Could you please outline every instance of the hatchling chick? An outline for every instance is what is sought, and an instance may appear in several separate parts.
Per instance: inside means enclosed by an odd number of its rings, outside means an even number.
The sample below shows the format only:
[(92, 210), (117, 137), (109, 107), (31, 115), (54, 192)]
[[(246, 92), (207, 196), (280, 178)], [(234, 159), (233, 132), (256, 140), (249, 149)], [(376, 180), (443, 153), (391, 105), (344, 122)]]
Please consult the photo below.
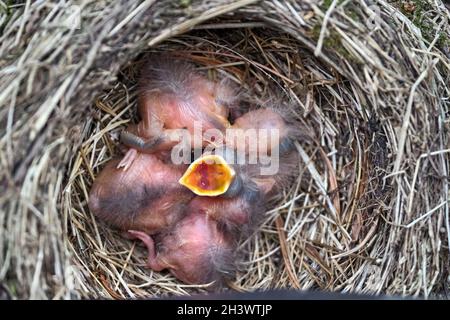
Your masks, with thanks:
[(130, 229), (140, 230), (150, 234), (158, 233), (180, 220), (183, 216), (187, 205), (194, 194), (177, 183), (185, 170), (185, 166), (177, 166), (164, 163), (154, 155), (138, 153), (127, 171), (117, 168), (118, 159), (112, 160), (108, 163), (95, 180), (90, 192), (88, 205), (93, 214), (109, 224), (121, 230), (126, 231)]
[(178, 279), (187, 284), (213, 284), (213, 286), (221, 285), (228, 278), (232, 277), (234, 272), (234, 254), (236, 246), (236, 241), (232, 234), (217, 221), (198, 211), (192, 210), (188, 210), (187, 215), (169, 230), (153, 237), (147, 233), (141, 231), (129, 230), (130, 234), (139, 239), (145, 244), (148, 250), (147, 266), (157, 272), (167, 269)]
[[(197, 72), (191, 64), (174, 59), (151, 56), (146, 62), (140, 74), (138, 94), (138, 110), (141, 120), (136, 127), (124, 131), (121, 135), (121, 142), (131, 148), (119, 164), (119, 167), (127, 168), (136, 155), (136, 151), (147, 153), (153, 153), (170, 149), (180, 141), (182, 137), (172, 136), (170, 129), (186, 129), (191, 140), (200, 141), (203, 145), (209, 142), (203, 140), (203, 132), (210, 129), (216, 129), (224, 132), (230, 125), (228, 119), (229, 109), (238, 103), (237, 92), (228, 80), (214, 82)], [(195, 126), (202, 126), (199, 135), (194, 136)]]
[[(259, 153), (264, 151), (268, 154), (271, 154), (273, 147), (278, 146), (280, 155), (288, 153), (294, 149), (294, 141), (301, 136), (300, 130), (286, 120), (290, 117), (290, 113), (289, 106), (285, 105), (278, 107), (270, 106), (258, 108), (250, 111), (235, 119), (233, 124), (230, 128), (230, 132), (235, 134), (226, 136), (226, 144), (228, 148), (233, 148), (242, 153), (249, 153), (250, 149)], [(271, 143), (271, 130), (276, 130), (278, 133), (278, 139)], [(245, 137), (245, 131), (253, 129), (256, 136), (256, 140), (249, 132)], [(262, 144), (262, 138), (261, 131), (267, 138), (266, 145)], [(237, 139), (244, 137), (247, 139), (239, 142)], [(258, 147), (266, 146), (267, 150), (262, 150)], [(249, 140), (253, 138), (253, 142)]]

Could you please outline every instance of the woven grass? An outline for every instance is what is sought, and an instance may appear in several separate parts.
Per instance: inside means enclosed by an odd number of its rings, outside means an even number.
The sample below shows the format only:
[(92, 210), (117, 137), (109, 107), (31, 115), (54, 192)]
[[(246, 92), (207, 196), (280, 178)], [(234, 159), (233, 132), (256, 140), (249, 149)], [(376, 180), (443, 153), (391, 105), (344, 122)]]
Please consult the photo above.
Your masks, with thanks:
[(449, 248), (450, 230), (448, 180), (449, 154), (448, 121), (450, 102), (449, 12), (441, 1), (275, 1), (148, 1), (85, 1), (81, 3), (81, 29), (66, 27), (68, 4), (50, 1), (26, 2), (8, 6), (0, 0), (0, 149), (0, 294), (16, 298), (79, 298), (83, 297), (132, 298), (206, 292), (206, 287), (183, 285), (167, 272), (155, 273), (145, 267), (145, 250), (94, 218), (87, 208), (88, 193), (94, 178), (109, 159), (120, 154), (118, 134), (128, 122), (136, 120), (136, 76), (140, 57), (147, 52), (167, 52), (191, 61), (211, 78), (228, 77), (241, 87), (246, 105), (262, 105), (275, 94), (294, 109), (296, 121), (312, 135), (312, 141), (296, 141), (300, 160), (297, 180), (271, 200), (261, 226), (240, 245), (244, 253), (236, 279), (228, 284), (231, 290), (248, 291), (280, 287), (334, 291), (433, 297), (445, 297), (450, 288), (449, 269)]

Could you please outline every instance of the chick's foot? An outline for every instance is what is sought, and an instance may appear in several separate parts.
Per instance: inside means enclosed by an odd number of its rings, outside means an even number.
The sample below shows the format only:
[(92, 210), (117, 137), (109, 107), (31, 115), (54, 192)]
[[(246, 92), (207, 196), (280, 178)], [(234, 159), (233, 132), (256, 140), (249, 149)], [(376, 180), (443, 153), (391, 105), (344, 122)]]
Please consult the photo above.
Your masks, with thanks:
[(123, 168), (124, 171), (128, 170), (133, 163), (137, 155), (137, 150), (135, 149), (129, 149), (126, 153), (122, 160), (121, 160), (117, 166), (117, 169)]

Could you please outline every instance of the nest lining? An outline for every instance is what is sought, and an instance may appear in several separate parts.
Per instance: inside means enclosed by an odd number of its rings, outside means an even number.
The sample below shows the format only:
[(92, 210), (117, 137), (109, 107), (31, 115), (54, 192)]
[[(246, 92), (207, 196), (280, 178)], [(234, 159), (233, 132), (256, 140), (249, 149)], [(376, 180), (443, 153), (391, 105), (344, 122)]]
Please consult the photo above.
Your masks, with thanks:
[[(145, 251), (95, 219), (86, 207), (89, 188), (96, 174), (111, 157), (118, 154), (117, 134), (131, 118), (135, 122), (135, 58), (150, 41), (153, 51), (174, 52), (195, 63), (212, 77), (228, 76), (241, 85), (248, 96), (262, 104), (275, 91), (296, 109), (296, 121), (311, 131), (314, 143), (297, 142), (300, 159), (298, 179), (272, 200), (260, 229), (241, 245), (247, 256), (242, 261), (243, 270), (229, 287), (241, 291), (279, 287), (430, 296), (448, 288), (449, 238), (447, 169), (449, 164), (446, 120), (449, 104), (449, 60), (438, 40), (442, 32), (446, 32), (449, 14), (442, 6), (432, 6), (423, 19), (441, 22), (434, 31), (435, 38), (426, 39), (405, 13), (384, 1), (379, 1), (381, 20), (378, 29), (370, 29), (365, 21), (372, 16), (368, 2), (350, 6), (348, 2), (307, 1), (303, 3), (268, 1), (248, 6), (253, 1), (238, 1), (239, 5), (209, 2), (192, 4), (192, 19), (183, 8), (172, 8), (166, 3), (150, 8), (142, 6), (142, 21), (153, 16), (154, 28), (146, 33), (148, 25), (137, 22), (126, 24), (107, 46), (107, 18), (123, 22), (139, 5), (99, 3), (92, 11), (110, 6), (102, 15), (89, 21), (96, 34), (89, 46), (69, 41), (75, 57), (90, 52), (73, 70), (62, 67), (45, 83), (35, 80), (48, 75), (38, 68), (32, 73), (24, 66), (27, 81), (13, 81), (7, 76), (2, 79), (0, 92), (12, 92), (12, 96), (0, 95), (11, 107), (1, 114), (8, 132), (1, 146), (9, 152), (2, 153), (3, 181), (14, 181), (2, 198), (2, 240), (0, 279), (6, 279), (6, 289), (12, 296), (33, 297), (94, 297), (127, 298), (205, 292), (203, 287), (182, 285), (167, 273), (154, 273), (144, 267)], [(20, 27), (13, 22), (21, 14), (14, 10), (6, 35)], [(173, 35), (202, 22), (198, 30), (182, 36)], [(32, 16), (25, 11), (27, 26), (24, 33), (33, 31)], [(68, 97), (55, 100), (43, 98), (62, 92)], [(58, 107), (48, 114), (41, 106), (53, 103)], [(9, 49), (15, 41), (5, 38), (2, 50)], [(100, 80), (118, 75), (118, 79), (108, 85)], [(37, 50), (35, 59), (42, 61), (49, 56)], [(67, 61), (55, 54), (51, 65)], [(71, 82), (65, 86), (62, 76), (71, 75)], [(122, 50), (123, 56), (111, 58), (115, 50)], [(223, 16), (211, 21), (215, 13)], [(38, 43), (22, 44), (33, 48)], [(169, 26), (167, 17), (175, 17)]]

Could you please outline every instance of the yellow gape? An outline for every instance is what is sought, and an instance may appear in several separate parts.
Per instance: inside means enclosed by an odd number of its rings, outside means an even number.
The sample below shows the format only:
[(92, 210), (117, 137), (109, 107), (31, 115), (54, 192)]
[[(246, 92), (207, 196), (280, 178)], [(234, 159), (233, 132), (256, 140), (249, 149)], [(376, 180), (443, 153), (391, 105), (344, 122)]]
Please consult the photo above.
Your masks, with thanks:
[(216, 155), (206, 155), (199, 158), (192, 163), (180, 179), (178, 182), (188, 188), (196, 194), (202, 196), (217, 196), (223, 194), (227, 191), (235, 176), (235, 172), (231, 166), (220, 156)]

